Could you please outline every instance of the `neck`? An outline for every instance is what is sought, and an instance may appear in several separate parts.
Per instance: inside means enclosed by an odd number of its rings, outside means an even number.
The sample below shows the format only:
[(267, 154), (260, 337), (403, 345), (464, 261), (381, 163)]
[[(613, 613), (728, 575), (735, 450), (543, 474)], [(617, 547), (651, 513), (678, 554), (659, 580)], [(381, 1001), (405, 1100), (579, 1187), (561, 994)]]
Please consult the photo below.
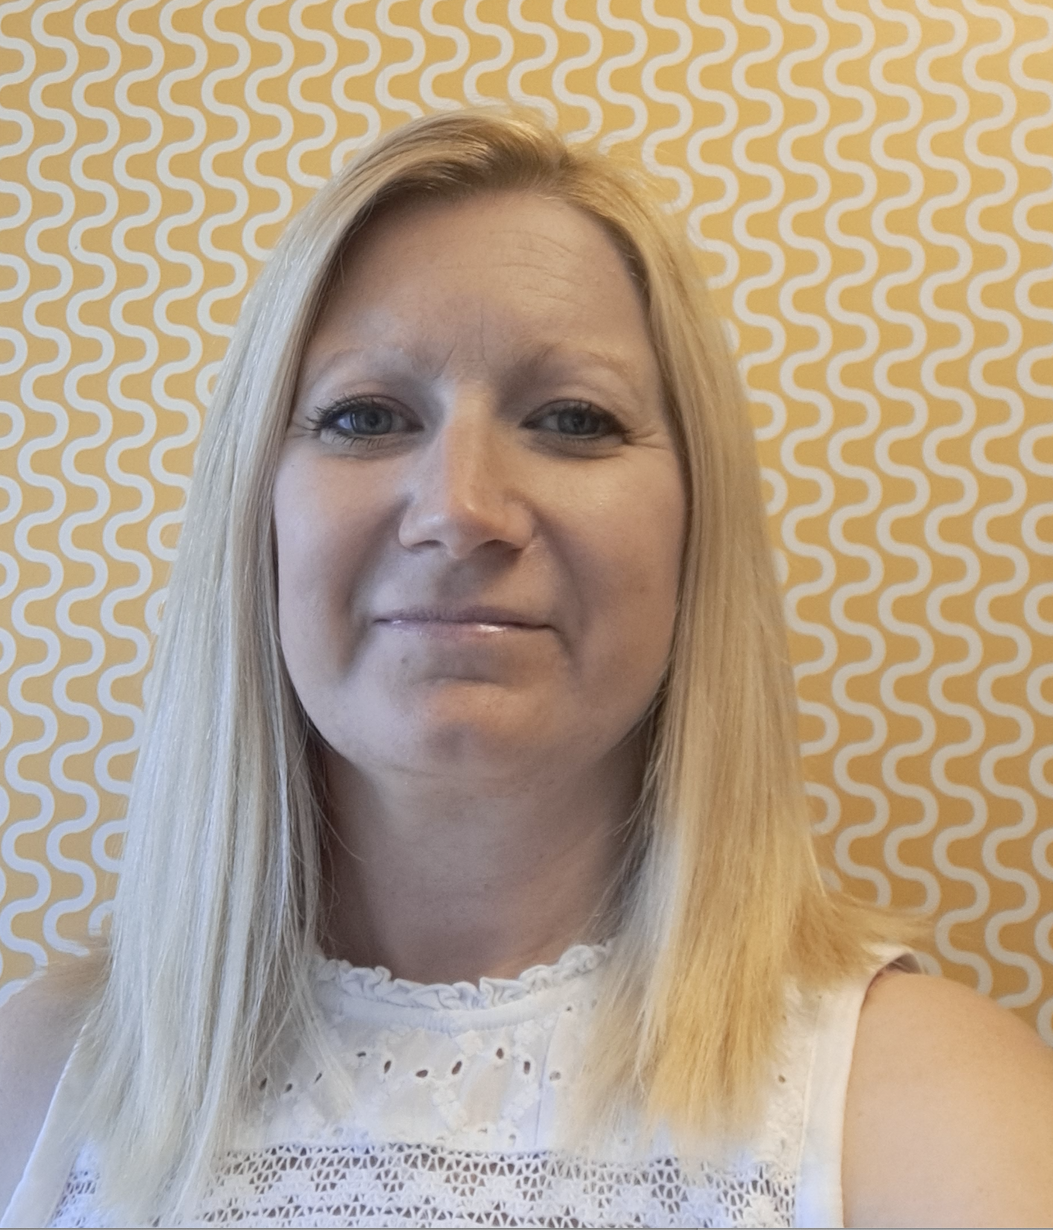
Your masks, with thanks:
[(604, 908), (623, 859), (627, 820), (639, 788), (639, 756), (623, 747), (613, 763), (604, 762), (591, 772), (482, 788), (433, 775), (366, 775), (330, 751), (326, 767), (330, 811), (329, 874), (330, 897), (326, 930), (327, 951), (357, 965), (386, 967), (396, 976), (424, 983), (477, 982), (480, 977), (514, 977), (532, 965), (554, 962), (571, 943), (604, 939)]

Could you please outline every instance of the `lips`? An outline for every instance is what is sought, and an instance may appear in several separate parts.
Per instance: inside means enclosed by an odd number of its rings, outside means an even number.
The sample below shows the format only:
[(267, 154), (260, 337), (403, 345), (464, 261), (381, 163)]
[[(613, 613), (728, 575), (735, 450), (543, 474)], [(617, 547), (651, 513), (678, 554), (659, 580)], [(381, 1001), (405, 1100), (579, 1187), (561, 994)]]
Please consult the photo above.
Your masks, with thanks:
[(542, 629), (549, 626), (547, 622), (531, 614), (512, 608), (490, 605), (473, 605), (469, 606), (414, 606), (388, 609), (375, 617), (374, 622), (393, 626), (422, 627), (429, 625), (470, 625), (500, 628)]

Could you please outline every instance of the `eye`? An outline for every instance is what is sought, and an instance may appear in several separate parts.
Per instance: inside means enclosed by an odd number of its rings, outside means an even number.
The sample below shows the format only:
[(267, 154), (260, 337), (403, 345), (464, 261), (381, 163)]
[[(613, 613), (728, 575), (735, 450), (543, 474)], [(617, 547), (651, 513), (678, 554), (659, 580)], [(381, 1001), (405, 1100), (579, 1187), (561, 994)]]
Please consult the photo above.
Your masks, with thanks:
[(549, 407), (529, 424), (532, 429), (552, 433), (563, 440), (576, 442), (609, 441), (614, 437), (623, 437), (624, 433), (620, 425), (612, 415), (584, 401), (574, 401)]
[(342, 399), (318, 409), (313, 418), (314, 431), (322, 438), (363, 447), (373, 447), (418, 429), (404, 412), (376, 398), (364, 398)]

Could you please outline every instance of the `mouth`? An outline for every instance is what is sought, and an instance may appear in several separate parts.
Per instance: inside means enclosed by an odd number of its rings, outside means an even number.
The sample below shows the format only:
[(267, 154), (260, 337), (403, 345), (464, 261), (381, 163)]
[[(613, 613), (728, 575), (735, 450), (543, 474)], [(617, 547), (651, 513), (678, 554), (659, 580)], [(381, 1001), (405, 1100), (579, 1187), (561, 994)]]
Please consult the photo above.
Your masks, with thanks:
[(466, 606), (462, 607), (413, 607), (389, 610), (374, 619), (375, 624), (392, 630), (423, 634), (450, 635), (497, 634), (507, 632), (530, 632), (546, 630), (550, 625), (524, 612), (508, 608), (489, 606)]

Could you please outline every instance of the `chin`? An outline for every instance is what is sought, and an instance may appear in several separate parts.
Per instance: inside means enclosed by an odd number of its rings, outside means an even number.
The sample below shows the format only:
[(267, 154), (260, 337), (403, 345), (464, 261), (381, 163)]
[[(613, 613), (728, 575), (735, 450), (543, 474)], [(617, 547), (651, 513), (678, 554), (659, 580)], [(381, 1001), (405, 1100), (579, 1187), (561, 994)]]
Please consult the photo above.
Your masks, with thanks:
[(440, 777), (473, 774), (481, 781), (523, 774), (551, 764), (568, 742), (533, 707), (505, 694), (494, 696), (491, 689), (474, 685), (442, 690), (441, 694), (419, 699), (412, 706), (400, 707), (385, 720), (374, 724), (368, 734), (368, 749), (360, 745), (347, 759), (364, 767), (367, 761)]

